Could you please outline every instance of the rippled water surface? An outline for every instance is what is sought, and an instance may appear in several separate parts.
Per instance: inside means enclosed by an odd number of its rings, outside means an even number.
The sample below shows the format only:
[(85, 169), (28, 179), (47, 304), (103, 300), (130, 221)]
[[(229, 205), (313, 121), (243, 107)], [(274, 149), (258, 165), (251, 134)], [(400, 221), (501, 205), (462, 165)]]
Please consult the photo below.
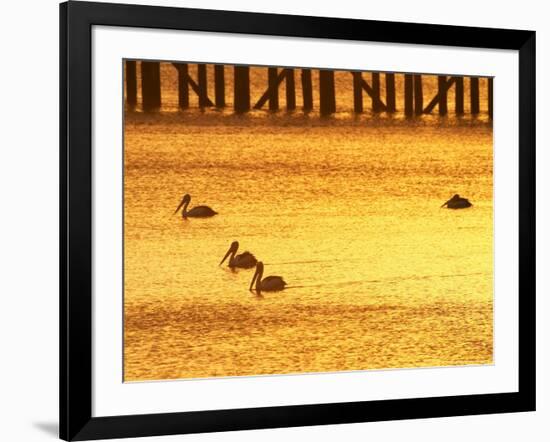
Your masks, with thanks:
[[(398, 117), (355, 116), (345, 111), (325, 120), (314, 114), (256, 111), (243, 116), (211, 110), (194, 110), (182, 112), (167, 110), (151, 115), (127, 111), (125, 119), (125, 328), (124, 359), (125, 381), (474, 364), (492, 363), (493, 350), (492, 237), (492, 129), (486, 119), (424, 117), (410, 122)], [(284, 292), (257, 295), (248, 291), (253, 270), (232, 271), (217, 265), (234, 239), (264, 262), (266, 275), (282, 275), (289, 286)], [(205, 203), (220, 213), (212, 219), (184, 219), (173, 213), (185, 192), (192, 195), (191, 206)], [(439, 207), (456, 192), (468, 197), (474, 205), (471, 209), (452, 211)]]

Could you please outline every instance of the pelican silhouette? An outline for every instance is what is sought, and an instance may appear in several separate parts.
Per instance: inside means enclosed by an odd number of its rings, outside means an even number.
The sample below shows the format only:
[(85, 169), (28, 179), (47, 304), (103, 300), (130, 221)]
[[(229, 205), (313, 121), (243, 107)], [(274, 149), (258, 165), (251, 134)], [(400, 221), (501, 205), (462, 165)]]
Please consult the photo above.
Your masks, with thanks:
[(192, 217), (196, 217), (200, 218), (211, 217), (218, 213), (208, 206), (198, 206), (194, 207), (188, 211), (187, 208), (190, 202), (191, 198), (190, 194), (185, 194), (182, 199), (182, 200), (174, 213), (175, 215), (183, 205), (182, 214), (182, 218)]
[(256, 270), (253, 277), (249, 288), (251, 292), (255, 282), (256, 291), (259, 295), (262, 291), (280, 291), (284, 289), (286, 285), (286, 283), (281, 276), (268, 276), (262, 280), (264, 268), (263, 262), (259, 261), (256, 265)]
[(472, 206), (468, 199), (461, 197), (457, 194), (456, 194), (441, 206), (441, 208), (445, 207), (445, 206), (450, 209), (457, 209), (468, 208)]
[(221, 261), (219, 265), (223, 264), (224, 261), (230, 256), (228, 266), (232, 268), (241, 268), (248, 269), (256, 266), (257, 260), (253, 254), (247, 251), (240, 254), (236, 255), (239, 245), (238, 241), (233, 241), (230, 247)]

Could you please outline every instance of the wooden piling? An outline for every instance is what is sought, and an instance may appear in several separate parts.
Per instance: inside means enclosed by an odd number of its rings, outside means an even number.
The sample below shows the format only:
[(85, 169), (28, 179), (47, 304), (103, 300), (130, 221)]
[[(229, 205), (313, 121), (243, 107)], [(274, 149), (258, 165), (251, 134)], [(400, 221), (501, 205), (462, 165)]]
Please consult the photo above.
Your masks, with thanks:
[(184, 63), (175, 63), (173, 64), (176, 68), (178, 73), (178, 103), (180, 109), (187, 109), (189, 106), (189, 94), (188, 71), (188, 65)]
[(225, 78), (224, 65), (214, 65), (214, 73), (215, 95), (215, 103), (216, 107), (221, 108), (225, 107)]
[(489, 78), (488, 79), (488, 114), (491, 119), (493, 118), (493, 78), (491, 77)]
[(387, 112), (396, 112), (396, 108), (395, 85), (395, 74), (391, 73), (385, 73), (386, 89), (386, 100)]
[(160, 71), (160, 62), (149, 62), (141, 61), (142, 87), (142, 106), (144, 111), (150, 111), (159, 109), (161, 105), (161, 94)]
[(286, 102), (286, 107), (288, 111), (292, 111), (296, 109), (296, 100), (295, 81), (294, 70), (289, 68), (290, 69), (286, 69), (286, 80), (285, 84)]
[(423, 112), (423, 96), (422, 77), (420, 74), (416, 74), (413, 76), (414, 90), (413, 94), (414, 98), (414, 109), (415, 115), (421, 115)]
[(455, 111), (456, 115), (464, 115), (464, 77), (455, 77)]
[(372, 89), (373, 93), (371, 99), (372, 97), (372, 108), (373, 112), (377, 113), (382, 111), (381, 103), (380, 98), (380, 74), (373, 72), (371, 75)]
[(302, 96), (303, 96), (303, 110), (307, 112), (313, 110), (312, 80), (311, 69), (302, 69), (301, 72)]
[(197, 64), (197, 81), (199, 92), (199, 107), (204, 107), (208, 105), (207, 79), (207, 66), (204, 64)]
[(320, 110), (321, 115), (329, 115), (335, 112), (336, 108), (335, 90), (334, 77), (334, 71), (328, 70), (319, 70)]
[[(287, 74), (286, 69), (282, 69), (279, 73), (274, 67), (274, 71), (268, 71), (268, 86), (266, 90), (254, 106), (254, 109), (261, 109), (268, 101), (276, 103), (277, 105), (276, 107), (270, 103), (270, 109), (274, 110), (278, 110), (278, 90), (281, 84), (286, 78)], [(271, 72), (271, 81), (269, 76)]]
[(188, 65), (184, 63), (171, 63), (176, 69), (178, 73), (178, 96), (179, 106), (181, 109), (185, 109), (189, 107), (189, 89), (190, 87), (199, 98), (199, 106), (214, 106), (214, 103), (209, 98), (207, 94), (206, 79), (206, 65), (203, 69), (198, 66), (198, 78), (196, 83), (190, 76), (189, 73)]
[(373, 110), (376, 109), (378, 113), (387, 110), (386, 104), (383, 103), (380, 98), (380, 83), (376, 79), (376, 75), (374, 81), (373, 86), (369, 85), (362, 77), (363, 76), (358, 76), (361, 86), (362, 90), (366, 92), (371, 99), (372, 103)]
[(480, 109), (479, 94), (479, 78), (475, 77), (470, 77), (470, 110), (471, 114), (475, 115), (479, 114)]
[(438, 106), (440, 115), (446, 115), (448, 111), (447, 104), (447, 80), (446, 76), (438, 76), (438, 91), (439, 101)]
[(235, 112), (245, 112), (250, 110), (250, 96), (249, 73), (249, 66), (234, 66), (234, 108)]
[(361, 72), (352, 72), (353, 80), (354, 105), (354, 111), (357, 113), (363, 113), (363, 96), (362, 81), (362, 76)]
[(444, 76), (442, 80), (438, 80), (438, 92), (424, 109), (424, 113), (428, 114), (432, 112), (436, 106), (439, 107), (442, 102), (446, 112), (447, 106), (447, 94), (449, 90), (455, 83), (457, 77), (449, 77), (447, 80)]
[[(437, 75), (438, 92), (424, 109), (422, 74), (404, 74), (404, 108), (406, 116), (419, 115), (432, 112), (438, 105), (440, 115), (448, 115), (448, 90), (455, 85), (455, 111), (457, 115), (463, 115), (465, 111), (464, 102), (464, 77), (456, 76)], [(361, 72), (351, 72), (353, 79), (354, 112), (359, 113), (364, 112), (363, 91), (371, 98), (373, 112), (396, 112), (395, 73), (385, 73), (385, 82), (386, 104), (380, 99), (380, 72), (371, 72), (371, 85), (363, 78)], [(254, 108), (260, 108), (268, 102), (270, 110), (279, 110), (279, 89), (285, 81), (286, 108), (291, 111), (296, 108), (296, 90), (294, 70), (289, 68), (281, 69), (270, 67), (268, 71), (268, 87)], [(207, 64), (197, 64), (197, 77), (196, 81), (189, 75), (187, 63), (172, 63), (178, 72), (179, 108), (189, 108), (189, 87), (197, 94), (200, 107), (215, 105), (208, 97)], [(142, 61), (141, 68), (142, 108), (146, 111), (158, 109), (161, 105), (160, 62)], [(250, 110), (250, 68), (246, 66), (234, 66), (234, 107), (236, 112), (245, 112)], [(319, 75), (320, 113), (325, 116), (336, 112), (336, 96), (334, 71), (321, 69)], [(128, 59), (124, 65), (127, 106), (135, 106), (137, 99), (137, 62)], [(217, 107), (225, 107), (225, 71), (223, 65), (214, 65), (215, 101)], [(301, 76), (303, 104), (304, 111), (312, 110), (313, 104), (311, 69), (301, 69)], [(470, 77), (470, 110), (473, 115), (480, 113), (480, 83), (478, 77)], [(487, 78), (488, 98), (487, 108), (489, 117), (493, 118), (493, 78)]]
[(268, 79), (269, 101), (269, 108), (271, 111), (275, 111), (279, 110), (279, 94), (277, 78), (278, 76), (278, 69), (269, 67), (268, 70)]
[(405, 114), (408, 118), (413, 115), (413, 75), (409, 74), (404, 74), (404, 99)]
[(126, 99), (127, 105), (132, 108), (137, 105), (137, 76), (136, 61), (127, 60), (125, 63), (126, 94)]

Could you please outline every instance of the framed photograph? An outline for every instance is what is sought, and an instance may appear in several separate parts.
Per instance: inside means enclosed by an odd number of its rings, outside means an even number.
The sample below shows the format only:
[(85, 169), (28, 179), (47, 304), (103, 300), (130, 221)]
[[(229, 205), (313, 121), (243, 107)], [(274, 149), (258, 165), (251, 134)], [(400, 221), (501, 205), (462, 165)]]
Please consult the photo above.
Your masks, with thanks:
[(60, 268), (60, 438), (81, 440), (527, 411), (535, 410), (535, 32), (527, 31), (81, 2), (67, 2), (60, 6), (61, 263)]

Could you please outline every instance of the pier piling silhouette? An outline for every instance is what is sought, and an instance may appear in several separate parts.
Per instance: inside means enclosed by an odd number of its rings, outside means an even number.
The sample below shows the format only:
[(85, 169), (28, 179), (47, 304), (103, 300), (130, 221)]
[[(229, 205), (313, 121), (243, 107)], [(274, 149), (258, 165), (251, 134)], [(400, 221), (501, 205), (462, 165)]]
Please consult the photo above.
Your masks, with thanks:
[[(475, 116), (481, 113), (480, 98), (480, 79), (487, 88), (487, 116), (493, 118), (493, 78), (437, 75), (437, 93), (430, 97), (423, 86), (423, 74), (350, 71), (350, 86), (353, 91), (353, 109), (358, 115), (368, 110), (375, 114), (384, 112), (389, 113), (402, 112), (408, 117), (417, 117), (437, 111), (440, 116), (448, 115), (449, 90), (454, 90), (454, 114), (460, 117), (467, 112)], [(280, 91), (284, 86), (284, 108), (288, 111), (297, 110), (297, 85), (301, 90), (303, 112), (314, 111), (312, 69), (266, 67), (266, 88), (257, 100), (251, 97), (250, 66), (236, 65), (233, 69), (233, 110), (237, 113), (244, 113), (254, 109), (268, 109), (274, 113), (282, 109)], [(228, 105), (226, 98), (226, 66), (220, 64), (210, 65), (203, 63), (171, 63), (177, 72), (179, 109), (190, 108), (190, 92), (196, 95), (199, 108), (211, 107), (224, 108)], [(129, 109), (134, 109), (140, 104), (144, 112), (158, 111), (162, 107), (160, 62), (125, 60), (126, 102)], [(337, 111), (337, 85), (335, 81), (335, 71), (330, 69), (319, 69), (318, 84), (319, 110), (320, 116), (329, 116)], [(402, 103), (397, 103), (396, 78), (403, 75), (403, 86)], [(208, 71), (213, 68), (213, 101), (208, 94)], [(465, 109), (465, 77), (469, 82), (469, 110)], [(141, 103), (138, 103), (138, 82), (141, 78)], [(385, 98), (381, 92), (382, 80), (385, 82)], [(296, 82), (296, 73), (300, 76)]]

